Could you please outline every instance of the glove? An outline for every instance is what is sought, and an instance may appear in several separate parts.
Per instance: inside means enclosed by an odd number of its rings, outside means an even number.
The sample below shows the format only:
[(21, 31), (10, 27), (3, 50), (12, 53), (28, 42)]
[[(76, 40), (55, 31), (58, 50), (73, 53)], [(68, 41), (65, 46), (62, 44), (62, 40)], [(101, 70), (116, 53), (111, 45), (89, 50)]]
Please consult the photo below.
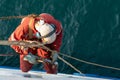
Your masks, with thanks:
[(52, 54), (52, 63), (56, 62), (58, 57), (58, 55), (57, 51), (53, 51)]
[(23, 52), (26, 56), (28, 53), (28, 48), (24, 47), (25, 46), (20, 46), (21, 51), (22, 49), (22, 54)]
[(27, 53), (29, 54), (25, 56), (24, 59), (26, 61), (27, 61), (32, 64), (38, 64), (38, 61), (36, 61), (40, 58), (39, 57), (32, 54), (33, 53)]

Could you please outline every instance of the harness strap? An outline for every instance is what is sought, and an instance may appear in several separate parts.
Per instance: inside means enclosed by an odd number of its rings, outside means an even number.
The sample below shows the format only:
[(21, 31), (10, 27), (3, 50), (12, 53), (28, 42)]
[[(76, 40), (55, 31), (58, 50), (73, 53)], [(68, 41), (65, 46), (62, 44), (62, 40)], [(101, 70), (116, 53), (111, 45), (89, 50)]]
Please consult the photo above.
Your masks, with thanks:
[(29, 28), (29, 33), (28, 31), (29, 39), (32, 39), (33, 37), (33, 31), (32, 30), (34, 19), (33, 17), (30, 17)]
[(29, 30), (28, 35), (29, 35), (29, 39), (32, 39), (33, 37), (33, 33), (32, 28), (34, 27), (33, 24), (34, 21), (36, 17), (37, 17), (39, 16), (35, 14), (31, 14), (27, 16), (30, 17), (29, 26), (28, 24), (29, 28), (28, 26)]

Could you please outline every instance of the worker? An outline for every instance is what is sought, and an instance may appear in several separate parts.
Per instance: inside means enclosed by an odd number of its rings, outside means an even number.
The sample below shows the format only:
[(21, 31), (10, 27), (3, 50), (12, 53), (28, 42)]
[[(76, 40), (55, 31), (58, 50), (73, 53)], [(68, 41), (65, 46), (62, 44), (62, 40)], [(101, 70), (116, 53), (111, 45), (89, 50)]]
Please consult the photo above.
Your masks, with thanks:
[(43, 60), (44, 69), (45, 69), (48, 74), (57, 74), (58, 70), (58, 63), (57, 61), (58, 53), (60, 50), (61, 45), (62, 43), (62, 39), (63, 33), (62, 26), (61, 22), (54, 18), (51, 14), (45, 13), (41, 13), (40, 15), (36, 15), (32, 14), (27, 16), (23, 18), (20, 24), (10, 36), (8, 40), (11, 41), (24, 41), (28, 42), (32, 41), (36, 41), (45, 44), (43, 45), (54, 51), (52, 52), (47, 50), (40, 47), (28, 47), (12, 45), (11, 47), (20, 55), (20, 68), (22, 71), (23, 72), (27, 72), (32, 69), (32, 68), (34, 64), (38, 64), (38, 59)]

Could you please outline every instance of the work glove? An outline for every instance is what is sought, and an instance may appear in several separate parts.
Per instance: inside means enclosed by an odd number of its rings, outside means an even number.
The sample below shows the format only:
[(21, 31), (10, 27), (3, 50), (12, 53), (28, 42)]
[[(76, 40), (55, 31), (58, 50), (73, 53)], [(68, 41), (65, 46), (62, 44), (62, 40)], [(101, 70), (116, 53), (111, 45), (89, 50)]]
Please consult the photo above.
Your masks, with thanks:
[(27, 61), (32, 64), (37, 64), (40, 63), (36, 60), (39, 60), (39, 57), (32, 54), (33, 53), (27, 53), (29, 54), (25, 56), (24, 59), (26, 61)]
[(20, 46), (20, 50), (21, 49), (23, 54), (27, 55), (28, 53), (28, 48), (24, 47), (25, 46)]
[(52, 57), (52, 63), (56, 62), (58, 57), (58, 52), (57, 51), (53, 51), (52, 54), (51, 59)]

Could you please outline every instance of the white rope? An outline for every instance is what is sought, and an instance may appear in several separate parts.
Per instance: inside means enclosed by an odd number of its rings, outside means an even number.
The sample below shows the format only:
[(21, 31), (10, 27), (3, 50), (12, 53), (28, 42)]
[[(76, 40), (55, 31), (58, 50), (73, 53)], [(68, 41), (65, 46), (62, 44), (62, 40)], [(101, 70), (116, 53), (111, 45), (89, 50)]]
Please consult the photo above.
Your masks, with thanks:
[(5, 17), (0, 17), (0, 20), (3, 20), (14, 19), (24, 18), (26, 16), (7, 16)]
[(83, 73), (79, 70), (76, 68), (71, 64), (64, 59), (59, 56), (58, 57), (59, 59), (68, 65), (76, 71), (83, 75)]
[(78, 59), (74, 57), (69, 56), (61, 53), (58, 53), (61, 55), (75, 60), (80, 62), (92, 65), (101, 67), (110, 69), (117, 70), (118, 70), (119, 72), (120, 68), (118, 68), (107, 66), (103, 65), (90, 62), (84, 60)]

